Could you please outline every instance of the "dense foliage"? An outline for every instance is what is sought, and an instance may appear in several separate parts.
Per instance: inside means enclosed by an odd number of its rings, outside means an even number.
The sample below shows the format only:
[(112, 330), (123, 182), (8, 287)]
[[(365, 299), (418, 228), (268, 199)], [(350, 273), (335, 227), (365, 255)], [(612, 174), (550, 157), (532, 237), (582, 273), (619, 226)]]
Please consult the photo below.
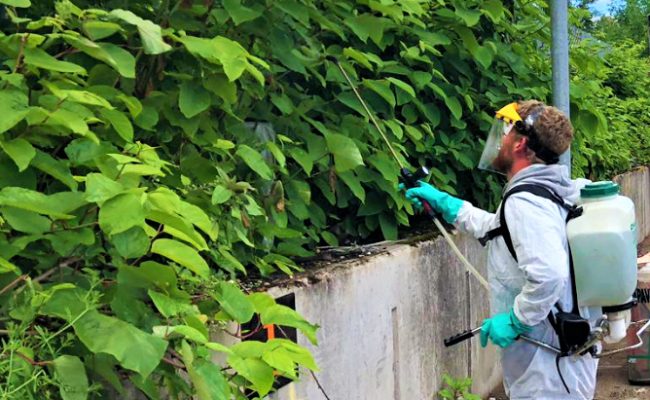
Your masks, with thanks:
[[(290, 273), (297, 268), (292, 258), (310, 256), (316, 245), (397, 237), (399, 225), (408, 225), (413, 211), (397, 190), (398, 166), (330, 57), (336, 57), (355, 80), (405, 164), (430, 166), (436, 185), (490, 207), (499, 199), (501, 180), (474, 169), (495, 108), (520, 97), (548, 100), (550, 76), (548, 16), (545, 2), (454, 0), (321, 0), (179, 0), (63, 0), (55, 2), (0, 0), (6, 6), (0, 16), (0, 228), (0, 298), (3, 338), (0, 365), (3, 398), (102, 398), (110, 391), (124, 392), (127, 380), (148, 397), (188, 398), (193, 394), (202, 399), (243, 398), (242, 387), (266, 395), (278, 374), (296, 379), (296, 366), (317, 369), (308, 351), (286, 340), (248, 341), (228, 347), (214, 340), (228, 332), (239, 337), (249, 334), (236, 328), (258, 314), (262, 323), (298, 328), (312, 343), (316, 343), (316, 327), (263, 293), (246, 294), (230, 279), (242, 274)], [(621, 75), (614, 57), (607, 75), (589, 43), (579, 43), (580, 58), (574, 58), (573, 117), (578, 133), (576, 171), (601, 176), (621, 166), (606, 164), (613, 145), (607, 125), (615, 107), (597, 97), (594, 89), (628, 85), (637, 69)], [(643, 108), (612, 91), (620, 106), (644, 119)], [(623, 132), (626, 121), (611, 124)]]

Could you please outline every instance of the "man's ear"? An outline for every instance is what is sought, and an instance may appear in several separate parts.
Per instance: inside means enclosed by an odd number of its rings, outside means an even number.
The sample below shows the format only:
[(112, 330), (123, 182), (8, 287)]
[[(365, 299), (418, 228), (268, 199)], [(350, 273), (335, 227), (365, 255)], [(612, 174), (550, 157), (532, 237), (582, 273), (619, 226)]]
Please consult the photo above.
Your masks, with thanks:
[(516, 140), (512, 150), (515, 152), (524, 155), (528, 153), (529, 148), (528, 147), (528, 139), (526, 136), (520, 135)]

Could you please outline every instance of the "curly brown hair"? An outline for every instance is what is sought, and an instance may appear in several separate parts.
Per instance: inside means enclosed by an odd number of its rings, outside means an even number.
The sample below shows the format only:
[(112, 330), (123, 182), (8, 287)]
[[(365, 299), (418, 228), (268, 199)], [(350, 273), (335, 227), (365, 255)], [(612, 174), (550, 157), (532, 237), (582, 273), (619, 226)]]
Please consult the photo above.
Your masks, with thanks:
[(528, 115), (541, 109), (541, 113), (536, 120), (533, 127), (538, 136), (540, 143), (549, 150), (559, 155), (568, 150), (573, 139), (573, 128), (569, 119), (564, 113), (555, 107), (546, 105), (543, 102), (535, 100), (527, 100), (517, 102), (519, 115), (525, 120)]

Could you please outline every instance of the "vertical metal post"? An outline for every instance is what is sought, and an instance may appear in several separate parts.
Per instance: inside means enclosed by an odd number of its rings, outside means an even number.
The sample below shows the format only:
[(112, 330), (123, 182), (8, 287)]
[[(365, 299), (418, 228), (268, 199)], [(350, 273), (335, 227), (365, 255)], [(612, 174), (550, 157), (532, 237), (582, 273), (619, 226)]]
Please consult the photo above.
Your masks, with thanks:
[(649, 56), (650, 54), (650, 13), (648, 16), (647, 14), (648, 24), (648, 46)]
[[(553, 101), (553, 105), (570, 117), (569, 72), (569, 49), (568, 26), (568, 0), (551, 0), (552, 54)], [(567, 166), (571, 172), (571, 155), (569, 150), (560, 156), (560, 163)]]

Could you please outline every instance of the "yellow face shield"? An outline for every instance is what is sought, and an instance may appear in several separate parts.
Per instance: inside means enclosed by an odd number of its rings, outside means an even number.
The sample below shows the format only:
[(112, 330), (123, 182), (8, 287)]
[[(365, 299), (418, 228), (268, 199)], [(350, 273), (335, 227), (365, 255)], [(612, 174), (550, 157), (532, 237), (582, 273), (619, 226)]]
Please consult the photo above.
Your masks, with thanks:
[(494, 168), (493, 163), (497, 157), (501, 148), (503, 137), (511, 131), (515, 123), (522, 120), (521, 116), (517, 113), (517, 103), (511, 103), (497, 111), (495, 118), (488, 135), (478, 166), (479, 169), (495, 172), (499, 172)]

